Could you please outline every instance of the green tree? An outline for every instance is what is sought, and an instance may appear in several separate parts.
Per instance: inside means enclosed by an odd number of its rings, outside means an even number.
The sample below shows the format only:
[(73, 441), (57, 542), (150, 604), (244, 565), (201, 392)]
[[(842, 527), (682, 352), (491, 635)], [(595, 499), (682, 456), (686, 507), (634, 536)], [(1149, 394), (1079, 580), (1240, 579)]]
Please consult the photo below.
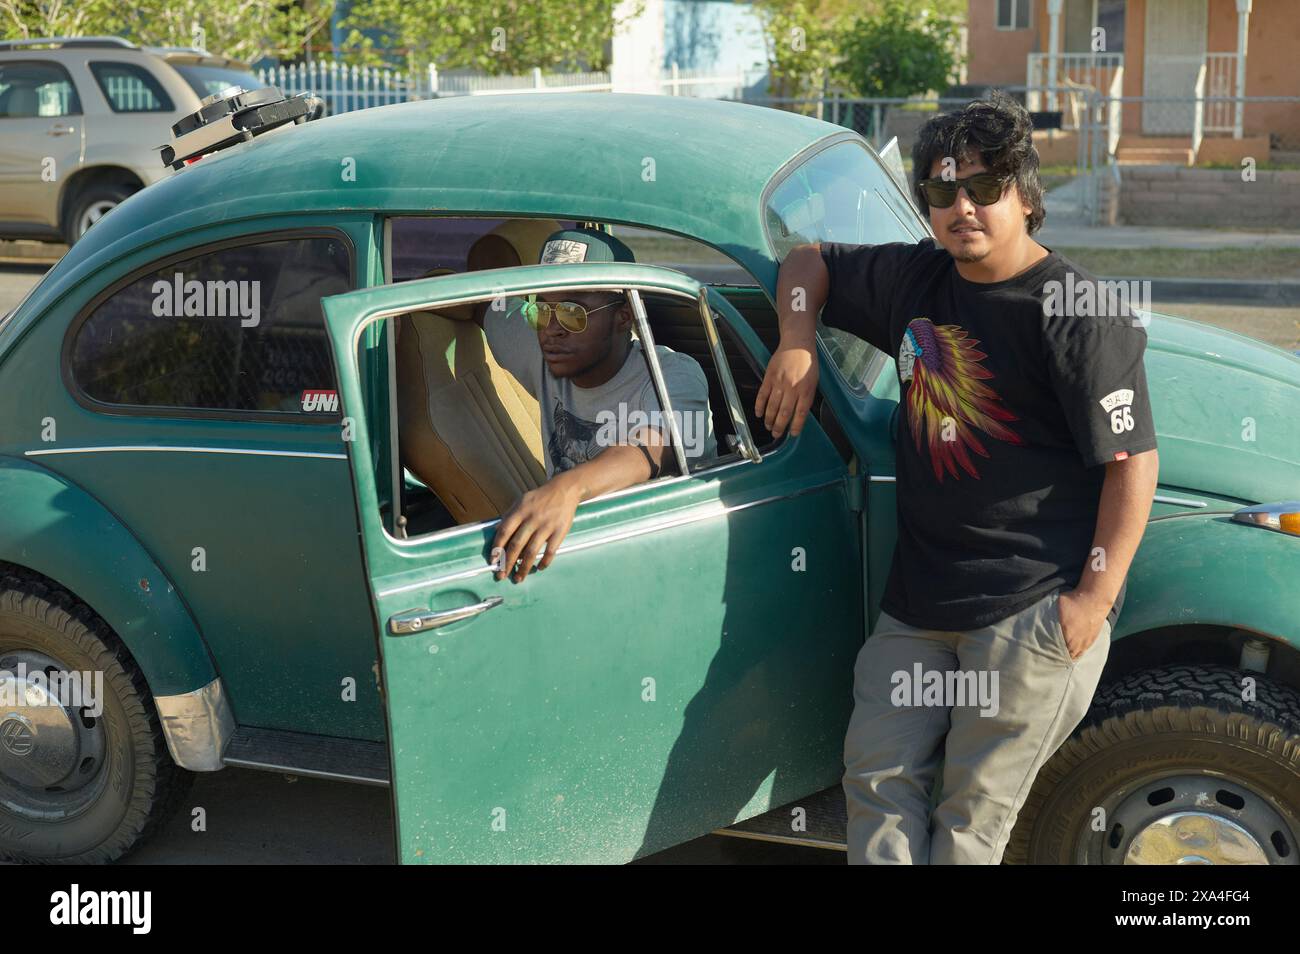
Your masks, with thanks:
[(29, 39), (52, 36), (76, 36), (110, 34), (117, 32), (121, 5), (113, 0), (0, 0), (0, 39)]
[(855, 4), (842, 0), (755, 0), (754, 7), (762, 23), (769, 74), (768, 94), (772, 96), (786, 98), (820, 98), (828, 75), (838, 57), (838, 36), (849, 16), (849, 9), (861, 9), (861, 2)]
[(519, 74), (536, 67), (556, 71), (603, 70), (609, 67), (609, 45), (615, 29), (644, 11), (643, 1), (616, 20), (613, 0), (358, 0), (343, 25), (351, 30), (343, 46), (348, 59), (368, 66), (404, 59), (406, 68), (419, 71), (432, 62), (442, 69), (477, 69), (492, 75)]
[(959, 21), (952, 4), (930, 2), (922, 4), (914, 0), (880, 0), (875, 12), (855, 19), (848, 29), (841, 44), (842, 58), (835, 68), (835, 76), (859, 96), (899, 98), (941, 89), (951, 83), (960, 61), (955, 45)]
[(297, 60), (312, 39), (328, 28), (337, 0), (134, 0), (129, 5), (113, 0), (0, 0), (0, 35), (10, 39), (49, 36), (118, 35), (144, 45), (187, 46), (199, 43), (213, 53), (251, 62), (266, 56)]

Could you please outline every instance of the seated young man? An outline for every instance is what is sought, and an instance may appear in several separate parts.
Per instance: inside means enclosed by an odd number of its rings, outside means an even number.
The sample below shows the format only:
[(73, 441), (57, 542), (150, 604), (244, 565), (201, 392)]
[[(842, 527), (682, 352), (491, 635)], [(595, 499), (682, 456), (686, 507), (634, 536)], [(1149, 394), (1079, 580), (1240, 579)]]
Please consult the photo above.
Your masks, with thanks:
[[(630, 334), (635, 322), (630, 302), (618, 292), (550, 292), (527, 299), (509, 298), (500, 309), (485, 301), (476, 309), (474, 320), (483, 328), (494, 357), (539, 401), (548, 481), (523, 495), (502, 517), (493, 544), (493, 561), (501, 557), (495, 578), (523, 581), (542, 549), (546, 550), (537, 569), (549, 567), (582, 501), (654, 478), (676, 467), (667, 421), (662, 411), (640, 341)], [(696, 361), (663, 345), (655, 348), (688, 463), (716, 456), (706, 377)], [(556, 231), (543, 245), (539, 264), (591, 261), (634, 261), (630, 249), (615, 237), (592, 229)]]

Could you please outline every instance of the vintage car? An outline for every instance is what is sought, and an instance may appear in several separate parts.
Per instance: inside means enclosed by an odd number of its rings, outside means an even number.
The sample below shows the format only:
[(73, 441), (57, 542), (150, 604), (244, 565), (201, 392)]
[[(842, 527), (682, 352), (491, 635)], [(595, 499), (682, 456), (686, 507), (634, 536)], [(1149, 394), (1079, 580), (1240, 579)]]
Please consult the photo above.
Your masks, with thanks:
[[(893, 422), (900, 390), (891, 358), (844, 332), (821, 329), (819, 397), (801, 435), (774, 440), (754, 413), (755, 394), (778, 335), (773, 300), (780, 261), (797, 243), (915, 241), (930, 234), (896, 173), (857, 133), (803, 115), (735, 103), (638, 95), (524, 94), (400, 104), (293, 125), (209, 154), (130, 198), (92, 227), (0, 327), (0, 855), (39, 862), (113, 861), (183, 802), (191, 774), (237, 766), (391, 786), (402, 862), (625, 862), (711, 832), (829, 847), (843, 845), (842, 750), (855, 656), (876, 616), (895, 537)], [(1256, 341), (1169, 316), (1149, 315), (1147, 369), (1161, 451), (1160, 484), (1097, 699), (1085, 721), (1042, 771), (1019, 818), (1007, 860), (1074, 863), (1298, 863), (1300, 847), (1300, 359)], [(553, 565), (517, 583), (495, 578), (490, 545), (502, 510), (545, 477), (536, 404), (494, 360), (464, 309), (477, 302), (555, 291), (619, 290), (634, 306), (638, 337), (692, 356), (707, 375), (717, 457), (687, 461), (675, 450), (676, 472), (583, 503)], [(636, 251), (637, 262), (536, 264), (538, 235), (583, 222), (611, 231)], [(471, 264), (469, 254), (487, 234), (510, 237), (512, 254)], [(104, 691), (73, 698), (75, 672)], [(645, 349), (667, 411), (659, 361)]]

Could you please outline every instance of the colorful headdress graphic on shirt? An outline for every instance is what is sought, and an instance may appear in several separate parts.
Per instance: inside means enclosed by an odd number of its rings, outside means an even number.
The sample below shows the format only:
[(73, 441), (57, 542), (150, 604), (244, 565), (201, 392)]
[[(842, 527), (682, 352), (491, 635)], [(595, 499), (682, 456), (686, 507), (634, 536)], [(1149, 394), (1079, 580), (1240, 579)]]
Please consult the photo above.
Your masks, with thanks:
[(942, 483), (945, 471), (960, 479), (958, 465), (975, 479), (980, 478), (970, 457), (971, 450), (987, 459), (989, 455), (975, 433), (977, 428), (993, 438), (1020, 445), (1023, 439), (1000, 422), (1019, 420), (1001, 404), (998, 394), (981, 382), (994, 376), (979, 363), (987, 355), (976, 348), (979, 343), (957, 325), (936, 325), (923, 316), (908, 323), (899, 354), (898, 367), (901, 380), (910, 383), (906, 396), (909, 425), (919, 452), (923, 437), (927, 442), (935, 477)]

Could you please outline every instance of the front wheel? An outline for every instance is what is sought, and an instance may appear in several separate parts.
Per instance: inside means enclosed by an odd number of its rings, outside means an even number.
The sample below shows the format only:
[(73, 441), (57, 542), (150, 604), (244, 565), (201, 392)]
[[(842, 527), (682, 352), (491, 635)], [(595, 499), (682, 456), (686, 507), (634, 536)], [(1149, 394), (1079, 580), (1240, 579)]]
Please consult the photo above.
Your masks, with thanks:
[[(1255, 674), (1222, 667), (1184, 665), (1135, 673), (1100, 689), (1083, 722), (1040, 771), (1017, 821), (1004, 858), (1008, 863), (1070, 864), (1300, 864), (1300, 775), (1294, 755), (1300, 747), (1300, 693)], [(1253, 679), (1253, 699), (1248, 696), (1246, 679)]]
[(172, 763), (144, 676), (108, 626), (70, 594), (38, 579), (0, 573), (0, 859), (22, 862), (101, 864), (119, 859), (158, 826), (186, 793), (193, 776)]

